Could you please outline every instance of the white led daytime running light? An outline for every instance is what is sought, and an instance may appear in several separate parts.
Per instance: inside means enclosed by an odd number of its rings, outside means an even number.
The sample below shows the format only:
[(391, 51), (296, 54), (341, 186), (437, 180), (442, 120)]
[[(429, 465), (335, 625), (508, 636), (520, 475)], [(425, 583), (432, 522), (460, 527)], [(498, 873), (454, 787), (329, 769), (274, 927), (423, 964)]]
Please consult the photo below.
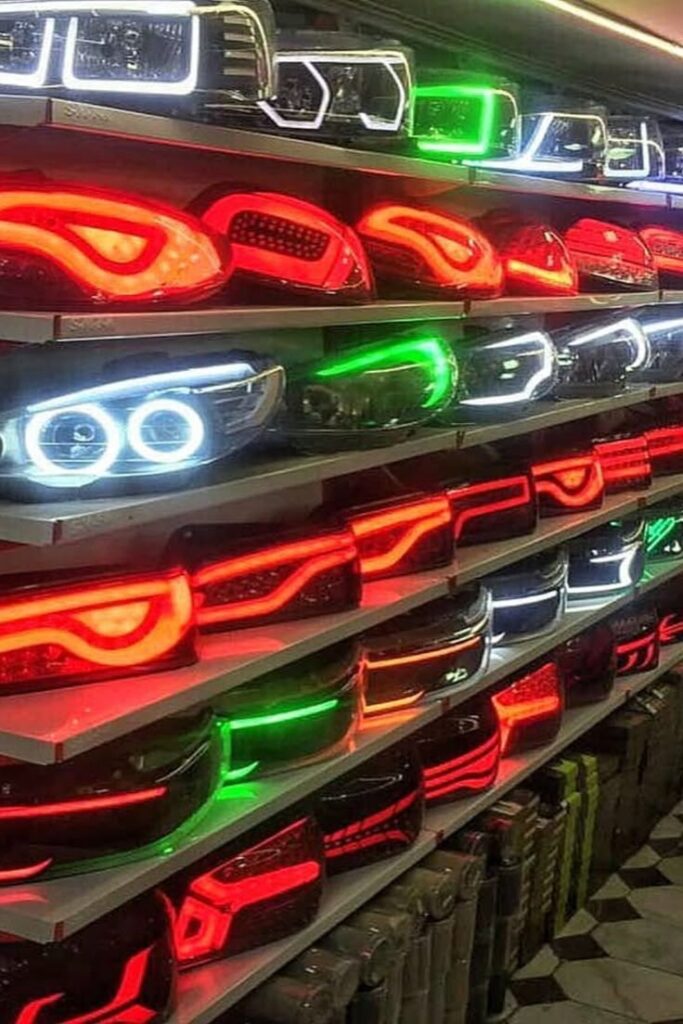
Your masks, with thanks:
[(542, 346), (543, 360), (542, 366), (527, 382), (523, 390), (510, 395), (496, 396), (490, 396), (461, 400), (461, 404), (465, 406), (485, 406), (509, 404), (531, 400), (537, 388), (552, 376), (554, 351), (550, 341), (541, 332), (532, 332), (513, 339), (497, 342), (483, 347), (491, 349), (508, 348), (531, 342), (540, 342)]
[(493, 605), (494, 610), (529, 606), (551, 600), (557, 600), (561, 594), (561, 590), (553, 590), (553, 591), (537, 595), (499, 600), (494, 598)]
[[(80, 475), (95, 477), (104, 475), (115, 462), (121, 450), (122, 442), (120, 431), (114, 419), (103, 409), (95, 404), (81, 404), (65, 407), (55, 411), (51, 410), (40, 411), (31, 416), (25, 428), (24, 441), (27, 453), (36, 469), (51, 476)], [(53, 420), (65, 414), (80, 415), (91, 418), (101, 427), (105, 435), (105, 444), (103, 453), (96, 461), (87, 465), (73, 468), (60, 466), (52, 461), (45, 452), (40, 441), (41, 430)]]
[(663, 332), (683, 328), (683, 318), (663, 321), (655, 321), (642, 325), (641, 328), (648, 337)]
[[(53, 18), (47, 18), (44, 23), (40, 54), (35, 72), (25, 73), (4, 71), (0, 72), (0, 85), (17, 86), (29, 88), (41, 88), (45, 83), (47, 76), (55, 28), (55, 22)], [(0, 7), (0, 14), (5, 12)]]
[(546, 112), (541, 115), (525, 150), (517, 157), (492, 159), (480, 161), (465, 161), (468, 165), (491, 169), (508, 170), (526, 173), (544, 173), (581, 174), (584, 169), (584, 161), (580, 159), (573, 160), (565, 159), (538, 159), (537, 154), (556, 117), (570, 117), (574, 119), (593, 120), (599, 123), (606, 138), (607, 136), (604, 119), (596, 115), (576, 114), (563, 114), (555, 112)]
[[(612, 170), (609, 163), (609, 152), (610, 138), (608, 133), (608, 144), (607, 159), (604, 166), (604, 174), (606, 178), (619, 179), (623, 180), (629, 175), (634, 179), (645, 179), (649, 177), (652, 167), (650, 155), (650, 149), (657, 150), (662, 161), (666, 161), (663, 149), (655, 140), (650, 138), (646, 121), (641, 120), (639, 128), (640, 134), (639, 140), (642, 156), (643, 167), (640, 171)], [(617, 145), (620, 141), (626, 143), (630, 140), (614, 140)], [(630, 144), (634, 143), (638, 140), (631, 140)]]
[[(205, 434), (204, 422), (195, 409), (183, 402), (173, 399), (160, 398), (145, 402), (134, 410), (129, 417), (127, 430), (129, 443), (135, 452), (148, 462), (170, 464), (179, 463), (191, 457), (197, 452), (204, 440)], [(183, 419), (189, 429), (188, 439), (178, 447), (170, 451), (158, 450), (147, 443), (142, 436), (145, 421), (158, 412), (168, 412)]]
[(596, 585), (587, 585), (579, 587), (568, 586), (569, 594), (593, 594), (606, 593), (627, 588), (636, 582), (632, 577), (633, 564), (639, 552), (641, 545), (637, 543), (615, 554), (602, 556), (595, 556), (590, 559), (590, 564), (595, 565), (616, 563), (620, 561), (618, 582)]
[(648, 339), (640, 325), (634, 319), (628, 318), (588, 332), (568, 342), (567, 348), (579, 347), (623, 331), (629, 335), (635, 346), (636, 351), (633, 361), (625, 367), (626, 372), (642, 368), (650, 362), (651, 352)]

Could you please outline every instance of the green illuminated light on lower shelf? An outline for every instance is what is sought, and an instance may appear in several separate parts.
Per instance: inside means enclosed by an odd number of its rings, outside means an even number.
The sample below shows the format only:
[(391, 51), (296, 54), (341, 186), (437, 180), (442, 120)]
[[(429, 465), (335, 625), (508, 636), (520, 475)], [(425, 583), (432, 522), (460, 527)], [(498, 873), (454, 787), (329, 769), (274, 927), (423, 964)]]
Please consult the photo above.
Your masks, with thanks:
[(236, 731), (264, 727), (286, 723), (316, 716), (335, 709), (339, 703), (339, 698), (334, 698), (316, 704), (276, 713), (239, 719), (229, 719), (229, 730)]
[(680, 517), (676, 516), (669, 516), (653, 520), (648, 523), (646, 527), (646, 553), (651, 554), (661, 548), (665, 541), (675, 530), (680, 521)]

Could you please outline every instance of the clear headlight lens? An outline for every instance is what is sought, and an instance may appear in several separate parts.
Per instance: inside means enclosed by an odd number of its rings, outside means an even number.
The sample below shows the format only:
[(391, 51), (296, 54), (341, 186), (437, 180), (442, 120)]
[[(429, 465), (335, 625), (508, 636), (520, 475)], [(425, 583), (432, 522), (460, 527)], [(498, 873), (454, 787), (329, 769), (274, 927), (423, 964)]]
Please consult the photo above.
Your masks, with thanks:
[(614, 116), (607, 119), (607, 151), (603, 174), (609, 179), (628, 182), (639, 179), (662, 179), (665, 173), (665, 156), (664, 145), (658, 123), (655, 119), (629, 116)]
[(0, 434), (3, 444), (0, 472), (47, 486), (72, 488), (90, 484), (103, 477), (140, 477), (187, 470), (220, 459), (255, 438), (277, 409), (284, 382), (284, 370), (268, 359), (248, 353), (230, 353), (204, 365), (118, 381), (41, 401), (0, 418)]
[(630, 317), (586, 328), (571, 328), (554, 336), (558, 352), (560, 379), (557, 394), (570, 397), (588, 390), (595, 394), (600, 390), (608, 392), (623, 387), (629, 375), (641, 375), (648, 367), (651, 360), (651, 350), (648, 337), (637, 320)]
[(475, 166), (529, 174), (581, 178), (597, 177), (601, 171), (605, 157), (606, 137), (606, 122), (602, 111), (588, 112), (560, 112), (551, 110), (521, 116), (522, 141), (520, 154), (514, 158), (472, 161)]
[(638, 315), (640, 326), (648, 341), (651, 355), (649, 364), (637, 373), (638, 378), (672, 381), (680, 379), (683, 374), (683, 307), (668, 307), (667, 312), (642, 313)]

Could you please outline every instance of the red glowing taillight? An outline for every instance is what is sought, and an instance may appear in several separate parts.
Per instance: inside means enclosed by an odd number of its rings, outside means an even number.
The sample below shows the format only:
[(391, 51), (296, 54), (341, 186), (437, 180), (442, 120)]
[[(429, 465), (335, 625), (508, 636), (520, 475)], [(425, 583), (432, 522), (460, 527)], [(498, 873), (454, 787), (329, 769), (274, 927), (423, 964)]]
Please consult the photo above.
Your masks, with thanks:
[(675, 426), (668, 426), (651, 429), (645, 432), (645, 435), (654, 476), (683, 472), (683, 427)]
[(492, 701), (500, 722), (503, 756), (550, 742), (557, 734), (561, 726), (564, 702), (562, 682), (556, 662), (549, 662), (530, 670), (526, 670), (492, 697)]
[(624, 613), (614, 617), (610, 622), (617, 642), (617, 676), (623, 676), (636, 674), (656, 668), (659, 663), (660, 649), (660, 626), (659, 617), (654, 607), (649, 605), (630, 606)]
[(0, 291), (4, 302), (29, 308), (57, 303), (95, 304), (179, 302), (202, 299), (223, 285), (229, 276), (229, 265), (211, 236), (194, 217), (142, 197), (76, 186), (38, 183), (32, 187), (17, 185), (0, 188)]
[(469, 701), (431, 725), (419, 735), (418, 743), (423, 769), (426, 800), (428, 804), (447, 802), (473, 795), (491, 787), (497, 778), (501, 753), (501, 740), (498, 722), (490, 701), (485, 697)]
[(454, 215), (405, 204), (393, 203), (380, 203), (367, 212), (357, 224), (357, 230), (366, 247), (376, 274), (381, 281), (415, 290), (454, 294), (476, 298), (496, 297), (501, 294), (504, 281), (503, 266), (497, 252), (483, 233), (469, 221)]
[(253, 279), (254, 283), (278, 288), (303, 291), (319, 296), (366, 301), (374, 294), (372, 275), (363, 246), (354, 231), (321, 207), (295, 197), (269, 192), (232, 192), (214, 201), (202, 216), (203, 223), (229, 240), (235, 273)]
[(194, 618), (189, 580), (185, 572), (175, 570), (165, 573), (50, 587), (31, 586), (9, 593), (0, 602), (0, 694), (63, 685), (75, 682), (148, 671), (194, 660), (193, 628)]
[(529, 475), (525, 474), (451, 487), (447, 491), (453, 517), (456, 545), (479, 543), (511, 537), (533, 532), (537, 524), (538, 512), (533, 481)]
[(605, 485), (602, 467), (594, 452), (550, 460), (532, 466), (533, 477), (542, 515), (560, 514), (600, 507), (603, 501), (605, 490)]
[(656, 266), (663, 278), (672, 278), (679, 279), (683, 274), (683, 232), (660, 225), (647, 226), (639, 230), (640, 237), (652, 254)]
[(374, 579), (418, 572), (450, 564), (454, 553), (452, 521), (449, 501), (444, 494), (427, 498), (388, 505), (373, 511), (357, 511), (350, 514), (348, 524), (356, 540), (360, 557), (361, 572), (364, 579)]
[(648, 489), (652, 484), (652, 468), (646, 436), (639, 436), (595, 443), (594, 450), (601, 465), (607, 494), (636, 489)]
[(530, 219), (522, 218), (514, 212), (494, 211), (480, 219), (480, 225), (497, 249), (504, 265), (506, 289), (510, 294), (533, 295), (575, 295), (578, 291), (578, 272), (573, 260), (561, 236), (546, 224)]
[(647, 247), (636, 232), (612, 223), (587, 218), (583, 218), (570, 227), (565, 234), (564, 241), (578, 269), (580, 280), (586, 290), (605, 289), (656, 290), (659, 284), (655, 260)]

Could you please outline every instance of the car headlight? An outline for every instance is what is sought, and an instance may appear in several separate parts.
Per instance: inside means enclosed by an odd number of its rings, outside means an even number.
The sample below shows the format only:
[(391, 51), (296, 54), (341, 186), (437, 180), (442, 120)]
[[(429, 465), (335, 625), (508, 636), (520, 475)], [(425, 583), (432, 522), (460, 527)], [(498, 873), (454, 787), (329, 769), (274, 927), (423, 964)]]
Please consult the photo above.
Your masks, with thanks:
[(435, 495), (383, 503), (350, 509), (346, 513), (347, 523), (357, 541), (363, 579), (370, 580), (421, 572), (451, 564), (454, 554), (453, 527), (449, 502), (445, 495)]
[(419, 84), (416, 90), (414, 134), (418, 151), (423, 154), (444, 159), (462, 159), (468, 157), (501, 157), (516, 153), (518, 145), (519, 116), (516, 86), (507, 83), (481, 82), (454, 79), (450, 72), (449, 81), (435, 84)]
[(134, 0), (52, 0), (40, 4), (19, 0), (0, 12), (0, 38), (3, 42), (0, 64), (0, 86), (9, 90), (49, 90), (50, 95), (70, 95), (144, 108), (158, 107), (160, 99), (172, 100), (189, 113), (252, 103), (272, 95), (274, 22), (272, 10), (267, 0), (231, 0), (201, 5), (189, 0), (167, 0), (163, 3)]
[(546, 553), (523, 561), (486, 578), (485, 583), (492, 595), (493, 617), (492, 631), (494, 645), (505, 645), (545, 634), (553, 630), (565, 612), (566, 604), (568, 563), (566, 553), (562, 548), (555, 552)]
[(409, 134), (412, 127), (414, 96), (412, 56), (409, 50), (395, 43), (377, 42), (340, 32), (293, 31), (279, 33), (275, 58), (275, 83), (274, 98), (260, 100), (259, 105), (266, 130), (321, 137), (346, 138), (360, 135), (375, 138), (395, 137)]
[(648, 337), (641, 325), (635, 318), (629, 317), (581, 327), (570, 327), (558, 332), (553, 336), (558, 352), (559, 374), (558, 395), (565, 397), (579, 397), (586, 393), (591, 396), (608, 395), (624, 387), (630, 374), (635, 379), (645, 371), (651, 362), (651, 349)]
[(471, 482), (445, 485), (453, 517), (456, 547), (505, 539), (531, 533), (535, 530), (538, 520), (538, 511), (534, 486), (532, 477), (527, 472), (508, 477), (495, 477), (485, 480), (475, 480)]
[(419, 426), (433, 418), (451, 402), (457, 388), (458, 366), (451, 347), (438, 335), (425, 332), (383, 343), (350, 348), (315, 361), (294, 366), (289, 371), (281, 430), (295, 446), (305, 451), (324, 451), (389, 445), (406, 438)]
[(460, 384), (456, 401), (440, 415), (439, 420), (446, 421), (490, 415), (500, 418), (501, 412), (508, 415), (523, 414), (528, 403), (540, 399), (552, 390), (557, 380), (557, 355), (550, 337), (540, 330), (520, 334), (508, 333), (469, 340), (466, 336), (456, 347), (460, 376)]
[(366, 662), (367, 676), (365, 711), (368, 715), (388, 713), (410, 706), (423, 698), (441, 697), (472, 683), (487, 670), (489, 658), (491, 619), (491, 606), (489, 594), (482, 586), (475, 585), (458, 591), (456, 595), (428, 605), (399, 617), (365, 634), (362, 639)]
[(664, 145), (659, 125), (655, 119), (631, 116), (609, 116), (607, 122), (607, 151), (603, 172), (606, 179), (624, 182), (629, 182), (641, 179), (662, 179), (665, 174), (665, 156)]
[(176, 909), (174, 925), (176, 953), (180, 967), (233, 955), (282, 938), (305, 927), (316, 915), (321, 896), (324, 877), (324, 855), (321, 833), (311, 817), (303, 817), (275, 831), (273, 821), (258, 831), (212, 853), (174, 877), (164, 887)]
[(680, 510), (680, 501), (675, 504), (659, 505), (646, 513), (645, 542), (645, 551), (648, 561), (666, 561), (683, 557), (683, 511)]
[(424, 810), (422, 772), (416, 748), (411, 744), (394, 748), (372, 759), (322, 791), (316, 800), (315, 817), (323, 832), (327, 873), (331, 875), (357, 868), (397, 854), (414, 843), (421, 831)]
[(638, 322), (647, 339), (650, 350), (650, 359), (646, 367), (636, 372), (635, 379), (639, 380), (674, 381), (683, 377), (683, 310), (679, 307), (668, 307), (666, 314), (659, 311), (650, 312), (646, 311), (638, 313)]
[(177, 304), (203, 299), (224, 285), (230, 274), (229, 260), (213, 236), (196, 218), (145, 197), (81, 185), (39, 182), (30, 186), (17, 183), (0, 187), (0, 295), (4, 306), (26, 308), (80, 308), (92, 306)]
[(516, 295), (575, 295), (578, 291), (578, 271), (560, 234), (544, 222), (506, 210), (495, 210), (479, 218), (478, 224), (495, 246), (503, 262), (505, 274), (506, 292)]
[(568, 591), (570, 599), (582, 599), (607, 596), (630, 590), (640, 582), (645, 566), (645, 522), (641, 518), (629, 521), (609, 523), (571, 542), (569, 549)]
[(58, 765), (41, 766), (20, 762), (3, 763), (1, 770), (0, 821), (0, 885), (107, 867), (135, 856), (149, 855), (157, 848), (149, 846), (172, 833), (202, 808), (217, 784), (222, 750), (218, 732), (208, 712), (195, 712), (170, 718)]
[[(176, 369), (130, 377), (47, 398), (0, 415), (0, 435), (4, 449), (0, 461), (0, 475), (13, 487), (27, 481), (33, 491), (43, 488), (60, 488), (70, 491), (100, 482), (113, 484), (132, 479), (168, 477), (218, 461), (257, 438), (279, 407), (285, 372), (269, 358), (245, 352), (230, 352), (198, 359), (177, 360)], [(122, 359), (113, 371), (122, 375), (127, 365)], [(159, 365), (168, 366), (166, 358)]]
[(406, 293), (486, 299), (498, 297), (503, 291), (504, 275), (501, 259), (489, 240), (474, 224), (453, 214), (396, 202), (378, 203), (366, 212), (356, 226), (380, 283), (399, 292), (401, 298), (406, 298)]
[(233, 275), (232, 283), (240, 292), (251, 287), (251, 293), (263, 302), (263, 288), (307, 294), (319, 301), (363, 302), (372, 298), (374, 291), (372, 275), (363, 246), (353, 230), (321, 207), (286, 194), (252, 191), (228, 193), (212, 201), (202, 214), (202, 222), (229, 242)]
[(239, 525), (200, 525), (184, 528), (172, 544), (172, 552), (190, 572), (198, 626), (207, 632), (342, 612), (359, 606), (361, 594), (361, 579), (357, 545), (352, 533), (342, 529), (299, 531), (266, 536), (263, 528), (241, 531)]
[[(163, 1024), (175, 1007), (176, 973), (171, 922), (165, 901), (155, 892), (128, 903), (65, 939), (44, 944), (2, 936), (2, 986), (0, 990), (0, 1015), (9, 1024), (41, 1024), (49, 1019), (57, 1024), (84, 1022), (140, 1021), (149, 1024)], [(44, 1014), (48, 1006), (50, 1019)]]
[(646, 439), (654, 476), (669, 475), (683, 472), (683, 427), (675, 425), (669, 425), (653, 428), (646, 431), (644, 435)]
[(524, 669), (510, 680), (506, 680), (492, 699), (500, 724), (503, 755), (509, 756), (530, 748), (545, 745), (554, 739), (561, 727), (564, 707), (563, 681), (555, 660), (537, 663)]
[(501, 753), (501, 740), (498, 722), (490, 698), (483, 696), (468, 701), (439, 719), (416, 736), (423, 769), (426, 803), (432, 805), (473, 796), (491, 787), (497, 779)]
[(652, 467), (647, 442), (644, 435), (633, 437), (620, 437), (608, 440), (594, 442), (594, 448), (601, 465), (607, 495), (632, 490), (646, 490), (652, 485)]
[(660, 285), (654, 258), (636, 231), (611, 223), (590, 218), (582, 218), (571, 226), (564, 234), (565, 243), (577, 267), (582, 290), (591, 291), (629, 290), (640, 291), (656, 290)]
[(183, 571), (175, 569), (164, 573), (97, 576), (87, 575), (70, 583), (54, 582), (28, 574), (19, 586), (3, 590), (0, 612), (0, 694), (50, 688), (107, 678), (138, 674), (189, 663), (195, 660), (194, 643), (194, 616), (188, 578)]
[(566, 707), (571, 708), (600, 701), (608, 697), (612, 691), (616, 677), (617, 661), (615, 638), (610, 626), (604, 622), (567, 641), (558, 651), (558, 661), (564, 682)]
[(251, 683), (243, 685), (214, 702), (214, 710), (230, 737), (231, 749), (231, 770), (225, 775), (228, 782), (255, 774), (287, 768), (297, 764), (332, 756), (338, 752), (357, 725), (364, 682), (364, 666), (358, 649), (352, 644), (340, 644), (301, 660), (291, 667), (270, 672)]
[(569, 177), (579, 179), (592, 179), (600, 176), (604, 162), (607, 132), (604, 112), (597, 110), (590, 112), (546, 111), (521, 116), (521, 145), (519, 154), (510, 158), (475, 160), (472, 164), (480, 167), (533, 175), (546, 175), (552, 177)]
[(610, 624), (617, 642), (617, 676), (626, 676), (651, 670), (658, 666), (660, 652), (659, 629), (659, 617), (654, 605), (639, 603), (631, 606), (611, 619)]
[(535, 464), (532, 469), (541, 515), (561, 515), (600, 507), (604, 501), (605, 488), (602, 467), (595, 452), (589, 452), (562, 457)]

